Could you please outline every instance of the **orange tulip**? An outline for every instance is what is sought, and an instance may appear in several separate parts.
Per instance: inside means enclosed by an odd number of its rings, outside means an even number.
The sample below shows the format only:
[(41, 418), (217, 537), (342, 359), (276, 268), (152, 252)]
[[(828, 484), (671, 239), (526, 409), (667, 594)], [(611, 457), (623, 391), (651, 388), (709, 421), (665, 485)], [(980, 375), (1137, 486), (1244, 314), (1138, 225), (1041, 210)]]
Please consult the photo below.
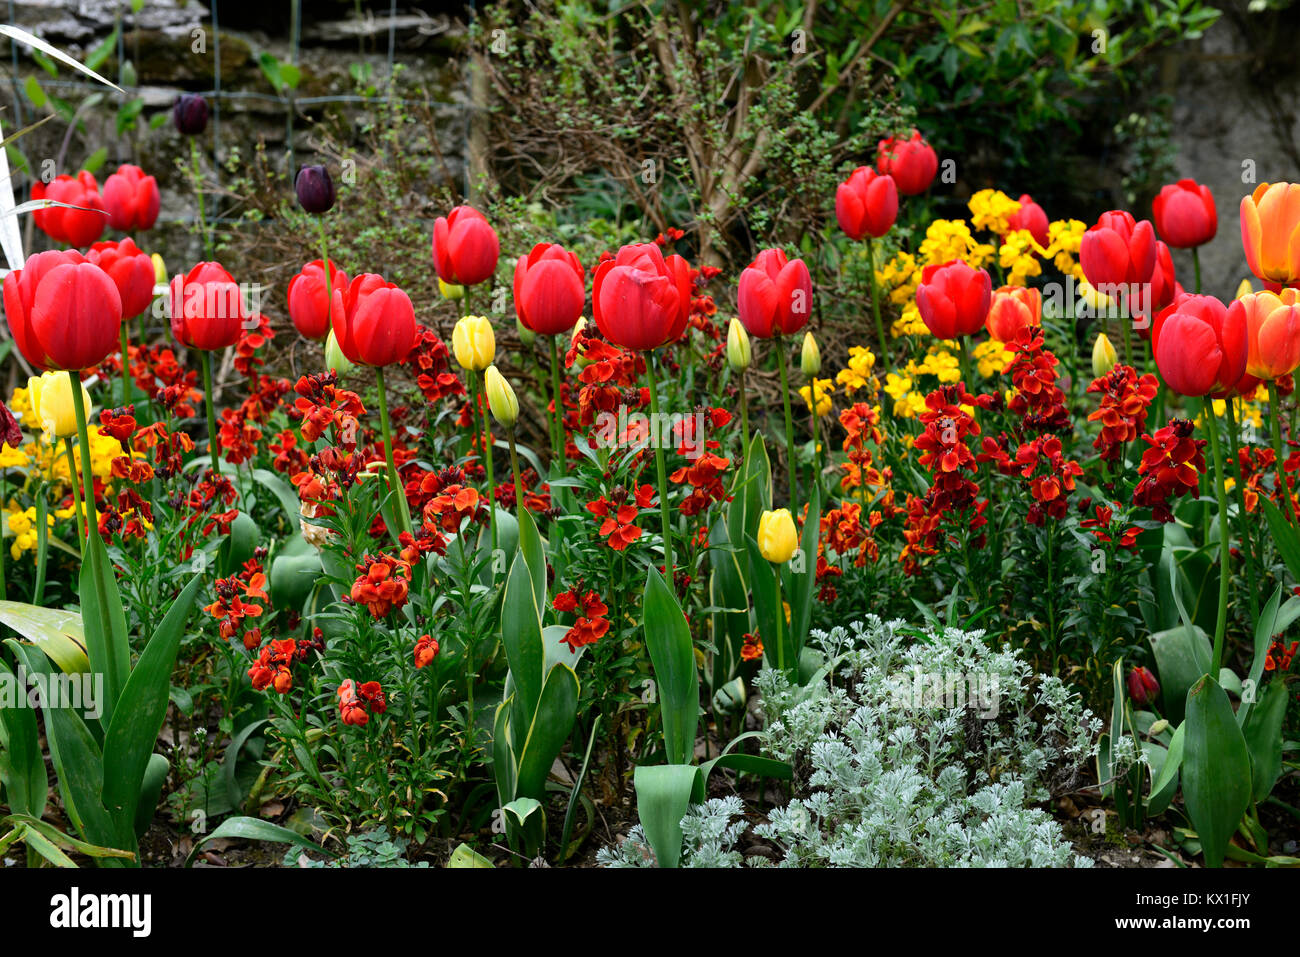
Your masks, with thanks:
[(1232, 303), (1228, 310), (1243, 313), (1248, 335), (1248, 355), (1245, 372), (1261, 380), (1275, 379), (1291, 372), (1300, 366), (1300, 295), (1296, 290), (1287, 288), (1279, 295), (1269, 292), (1247, 295)]
[(1300, 279), (1300, 184), (1285, 183), (1259, 184), (1251, 196), (1243, 198), (1240, 209), (1241, 234), (1244, 249), (1250, 270), (1259, 278), (1285, 284)]
[(986, 327), (993, 338), (1004, 343), (1013, 342), (1023, 328), (1041, 323), (1042, 305), (1042, 293), (1037, 289), (1025, 287), (1004, 286), (994, 291), (988, 316), (986, 320)]

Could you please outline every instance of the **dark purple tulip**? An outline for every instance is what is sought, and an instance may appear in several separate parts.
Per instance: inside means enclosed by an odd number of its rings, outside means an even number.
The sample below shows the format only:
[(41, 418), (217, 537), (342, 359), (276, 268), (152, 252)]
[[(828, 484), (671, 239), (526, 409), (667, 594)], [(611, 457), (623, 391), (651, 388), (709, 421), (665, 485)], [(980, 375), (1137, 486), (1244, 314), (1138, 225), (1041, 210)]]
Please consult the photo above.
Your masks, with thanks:
[(206, 129), (209, 115), (208, 105), (204, 97), (198, 94), (187, 93), (179, 96), (173, 107), (173, 118), (174, 124), (178, 131), (187, 136), (198, 136)]
[(21, 447), (23, 438), (20, 428), (13, 414), (4, 403), (0, 401), (0, 441), (3, 445), (15, 450)]
[(298, 200), (303, 209), (309, 213), (321, 214), (330, 210), (335, 202), (335, 189), (327, 169), (324, 165), (301, 166), (295, 181), (295, 189)]

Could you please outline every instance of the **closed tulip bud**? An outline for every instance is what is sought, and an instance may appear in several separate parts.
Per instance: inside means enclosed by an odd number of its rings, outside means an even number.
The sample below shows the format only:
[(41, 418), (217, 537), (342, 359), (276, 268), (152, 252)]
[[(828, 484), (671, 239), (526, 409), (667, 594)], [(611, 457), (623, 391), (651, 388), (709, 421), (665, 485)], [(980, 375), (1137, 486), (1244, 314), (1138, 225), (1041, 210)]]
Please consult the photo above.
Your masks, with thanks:
[(353, 371), (355, 367), (342, 351), (332, 328), (331, 328), (326, 339), (325, 350), (325, 361), (327, 370), (333, 370), (341, 379)]
[(342, 298), (334, 299), (334, 292), (345, 293), (349, 283), (348, 276), (331, 261), (328, 265), (328, 271), (322, 260), (314, 260), (303, 267), (289, 282), (287, 293), (288, 310), (294, 326), (305, 338), (317, 340), (324, 338), (331, 328), (331, 309), (342, 308)]
[(98, 240), (109, 222), (109, 215), (95, 178), (90, 172), (83, 170), (75, 177), (64, 174), (60, 175), (47, 185), (39, 180), (32, 185), (31, 200), (48, 200), (68, 205), (42, 207), (34, 211), (33, 218), (36, 226), (57, 242), (76, 247), (85, 247)]
[(329, 211), (334, 206), (336, 197), (334, 185), (327, 168), (322, 165), (308, 165), (300, 168), (295, 180), (295, 191), (299, 204), (307, 213), (322, 214)]
[(464, 286), (446, 282), (438, 277), (438, 287), (440, 295), (444, 298), (450, 300), (461, 300), (464, 296)]
[(849, 238), (856, 241), (867, 235), (878, 238), (888, 232), (896, 220), (898, 209), (898, 187), (890, 175), (881, 175), (871, 168), (863, 166), (855, 169), (848, 179), (837, 187), (835, 206), (837, 220), (841, 228)]
[(812, 333), (808, 331), (803, 340), (801, 354), (801, 370), (804, 376), (811, 378), (819, 374), (822, 366), (819, 348)]
[(938, 160), (935, 151), (917, 130), (913, 129), (910, 139), (902, 139), (894, 137), (880, 141), (878, 145), (877, 166), (880, 172), (892, 176), (900, 193), (911, 196), (919, 195), (929, 188), (937, 172)]
[(1237, 288), (1234, 299), (1240, 300), (1246, 296), (1254, 293), (1253, 287), (1249, 279), (1243, 279)]
[(514, 391), (509, 383), (501, 374), (495, 365), (489, 365), (484, 373), (485, 385), (489, 407), (495, 420), (504, 428), (513, 429), (518, 419), (518, 401)]
[(1159, 719), (1153, 723), (1148, 730), (1148, 734), (1154, 737), (1160, 735), (1170, 727), (1170, 723), (1168, 719)]
[(1098, 335), (1092, 351), (1092, 368), (1095, 379), (1109, 374), (1118, 362), (1117, 351), (1106, 335), (1103, 333)]
[(1047, 248), (1050, 240), (1048, 216), (1041, 206), (1035, 202), (1029, 194), (1023, 194), (1017, 199), (1021, 207), (1006, 220), (1011, 231), (1025, 230), (1029, 232), (1039, 246)]
[(168, 275), (164, 260), (160, 254), (155, 253), (150, 256), (153, 265), (155, 282), (158, 285), (165, 285), (168, 281)]
[(749, 368), (752, 358), (752, 348), (748, 334), (738, 318), (732, 318), (729, 325), (726, 349), (727, 362), (733, 371), (742, 372)]
[(791, 558), (798, 545), (798, 537), (794, 522), (789, 510), (784, 508), (773, 511), (764, 511), (760, 518), (757, 540), (762, 557), (775, 564), (783, 564)]
[(1127, 678), (1127, 686), (1130, 698), (1136, 706), (1141, 707), (1156, 700), (1160, 690), (1160, 686), (1153, 673), (1145, 667), (1135, 667), (1130, 672)]
[(204, 132), (208, 121), (209, 111), (208, 105), (204, 97), (198, 94), (182, 94), (176, 101), (173, 107), (173, 121), (177, 130), (184, 135), (191, 136), (196, 136)]
[[(78, 428), (70, 376), (67, 372), (46, 372), (39, 376), (30, 378), (28, 382), (28, 394), (33, 416), (47, 436), (53, 438), (73, 437), (77, 435)], [(82, 385), (84, 407), (89, 418), (91, 403), (89, 394)]]
[(1183, 396), (1198, 397), (1233, 388), (1245, 374), (1249, 348), (1245, 310), (1241, 308), (1231, 311), (1213, 296), (1183, 294), (1157, 315), (1152, 327), (1153, 350), (1160, 375), (1171, 390)]
[(490, 321), (484, 316), (465, 316), (458, 321), (453, 330), (452, 343), (454, 356), (458, 364), (464, 369), (472, 371), (484, 371), (495, 359), (495, 337)]
[(536, 334), (525, 326), (522, 321), (516, 318), (516, 331), (522, 345), (529, 347), (533, 346), (536, 339)]
[(1153, 202), (1153, 217), (1157, 231), (1169, 246), (1182, 249), (1200, 246), (1210, 241), (1217, 232), (1217, 210), (1209, 188), (1190, 179), (1181, 179), (1177, 183), (1165, 185)]
[(173, 277), (171, 284), (171, 328), (176, 339), (187, 347), (207, 351), (219, 350), (233, 345), (239, 341), (247, 315), (240, 287), (226, 270), (216, 262), (201, 262), (186, 275)]
[(517, 318), (524, 326), (537, 333), (548, 335), (557, 335), (568, 331), (582, 314), (585, 303), (585, 271), (576, 255), (557, 244), (539, 243), (529, 253), (517, 260), (513, 278), (513, 295)]

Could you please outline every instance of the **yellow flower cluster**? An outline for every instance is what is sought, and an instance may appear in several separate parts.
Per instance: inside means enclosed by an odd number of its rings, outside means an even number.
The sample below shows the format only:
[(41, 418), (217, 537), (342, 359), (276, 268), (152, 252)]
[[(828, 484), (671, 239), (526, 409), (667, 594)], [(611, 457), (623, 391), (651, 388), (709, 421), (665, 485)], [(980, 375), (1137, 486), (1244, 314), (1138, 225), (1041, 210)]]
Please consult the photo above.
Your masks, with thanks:
[(836, 383), (843, 387), (846, 394), (851, 395), (858, 390), (874, 385), (872, 373), (876, 360), (875, 354), (865, 347), (855, 346), (849, 348), (848, 365), (836, 374)]
[(876, 271), (876, 280), (879, 288), (890, 290), (888, 294), (888, 300), (902, 306), (913, 299), (922, 274), (922, 268), (911, 254), (900, 250), (893, 258)]
[[(37, 512), (35, 507), (22, 508), (11, 502), (6, 508), (4, 518), (9, 531), (13, 537), (9, 550), (11, 557), (17, 561), (25, 552), (35, 550), (37, 546)], [(46, 514), (49, 529), (54, 527), (55, 518), (54, 514)]]
[(818, 418), (826, 416), (830, 412), (832, 405), (832, 395), (834, 394), (833, 381), (828, 378), (819, 378), (813, 377), (812, 386), (804, 386), (799, 390), (799, 394), (803, 400), (806, 408), (811, 411), (813, 407), (812, 387), (815, 387), (816, 409), (816, 414)]
[(990, 339), (982, 342), (975, 346), (972, 355), (976, 361), (978, 374), (983, 378), (990, 378), (1000, 374), (1014, 356), (1014, 352), (998, 341)]
[(1042, 275), (1042, 266), (1038, 257), (1044, 255), (1044, 251), (1036, 242), (1029, 230), (1016, 230), (1007, 234), (999, 250), (999, 264), (1006, 274), (1006, 285), (1026, 287), (1028, 278)]
[[(996, 249), (990, 244), (979, 243), (975, 238), (969, 225), (963, 220), (934, 220), (927, 229), (926, 237), (922, 242), (919, 250), (922, 270), (925, 265), (941, 264), (960, 258), (973, 268), (979, 268), (991, 262), (996, 257)], [(915, 282), (919, 283), (921, 270), (917, 269)]]
[(999, 236), (1006, 235), (1010, 231), (1009, 218), (1020, 210), (1021, 204), (1001, 191), (994, 189), (984, 189), (975, 193), (968, 202), (968, 206), (971, 211), (971, 221), (976, 228), (985, 230)]
[(1081, 277), (1076, 273), (1077, 265), (1075, 259), (1079, 251), (1083, 234), (1087, 228), (1081, 220), (1056, 220), (1049, 223), (1049, 246), (1042, 254), (1044, 258), (1051, 258), (1057, 270), (1064, 275), (1075, 274), (1077, 279)]

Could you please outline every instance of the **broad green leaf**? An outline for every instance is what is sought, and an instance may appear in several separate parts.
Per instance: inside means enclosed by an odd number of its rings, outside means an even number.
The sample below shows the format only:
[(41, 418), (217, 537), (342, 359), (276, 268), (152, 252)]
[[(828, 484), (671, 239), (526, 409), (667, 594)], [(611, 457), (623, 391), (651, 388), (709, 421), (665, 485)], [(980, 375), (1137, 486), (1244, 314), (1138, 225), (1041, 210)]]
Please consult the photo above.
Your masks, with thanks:
[[(4, 750), (7, 771), (4, 775), (5, 799), (11, 810), (18, 813), (26, 813), (38, 819), (44, 815), (49, 783), (40, 741), (35, 709), (27, 706), (26, 702), (6, 702), (0, 694), (0, 723), (5, 733)], [(18, 684), (17, 679), (4, 660), (0, 658), (0, 676), (5, 677), (17, 694), (25, 695), (27, 689)]]
[(1197, 625), (1176, 627), (1150, 635), (1149, 639), (1154, 653), (1165, 714), (1173, 724), (1180, 723), (1184, 717), (1183, 710), (1188, 690), (1202, 676), (1207, 674), (1211, 665), (1212, 649), (1209, 637)]
[(1300, 580), (1300, 534), (1277, 506), (1267, 498), (1261, 497), (1260, 501), (1276, 548), (1294, 579)]
[(495, 867), (489, 859), (473, 850), (468, 844), (462, 843), (455, 848), (450, 857), (446, 866), (448, 868), (484, 868), (491, 869)]
[(560, 664), (551, 668), (544, 681), (540, 698), (530, 727), (517, 752), (518, 774), (515, 789), (516, 796), (532, 797), (540, 800), (544, 797), (546, 780), (555, 761), (569, 736), (576, 715), (579, 687), (577, 676), (569, 666)]
[(1147, 813), (1152, 816), (1157, 816), (1167, 809), (1177, 791), (1177, 784), (1184, 755), (1185, 733), (1186, 723), (1178, 726), (1173, 735), (1166, 755), (1153, 782), (1147, 804)]
[(271, 562), (268, 574), (268, 592), (273, 608), (301, 609), (324, 570), (319, 551), (303, 538), (302, 534), (296, 534), (277, 550)]
[(670, 590), (658, 570), (651, 566), (648, 571), (643, 601), (644, 627), (647, 647), (656, 676), (657, 697), (661, 707), (666, 751), (669, 764), (690, 764), (693, 759), (699, 712), (699, 682), (690, 630), (676, 597)]
[(527, 563), (525, 545), (516, 556), (506, 583), (501, 610), (501, 636), (510, 668), (511, 683), (517, 690), (517, 707), (521, 708), (525, 724), (530, 723), (541, 693), (544, 651), (542, 641), (541, 622), (534, 590), (534, 582)]
[(700, 770), (692, 765), (670, 764), (659, 766), (638, 766), (634, 773), (634, 785), (637, 797), (637, 810), (639, 821), (661, 868), (675, 868), (679, 865), (683, 840), (681, 822), (688, 812)]
[(1286, 683), (1278, 678), (1269, 683), (1257, 705), (1253, 708), (1242, 729), (1247, 748), (1250, 753), (1253, 797), (1255, 802), (1262, 802), (1270, 793), (1281, 775), (1282, 763), (1283, 727), (1290, 695)]
[(211, 832), (196, 842), (187, 859), (186, 866), (190, 866), (201, 848), (211, 841), (224, 838), (260, 841), (272, 843), (289, 844), (334, 858), (339, 857), (336, 853), (320, 846), (294, 831), (257, 818), (240, 816), (227, 819)]
[(1221, 866), (1229, 842), (1251, 800), (1251, 767), (1248, 749), (1226, 693), (1209, 675), (1203, 677), (1188, 691), (1185, 748), (1182, 776), (1185, 805), (1201, 842), (1206, 864), (1212, 867)]
[(79, 595), (82, 607), (82, 619), (91, 670), (104, 675), (103, 720), (107, 724), (110, 720), (130, 670), (130, 654), (124, 608), (111, 563), (101, 536), (89, 535), (79, 578)]
[(65, 674), (84, 673), (90, 670), (81, 615), (74, 611), (41, 607), (12, 601), (0, 601), (0, 620), (41, 650)]

